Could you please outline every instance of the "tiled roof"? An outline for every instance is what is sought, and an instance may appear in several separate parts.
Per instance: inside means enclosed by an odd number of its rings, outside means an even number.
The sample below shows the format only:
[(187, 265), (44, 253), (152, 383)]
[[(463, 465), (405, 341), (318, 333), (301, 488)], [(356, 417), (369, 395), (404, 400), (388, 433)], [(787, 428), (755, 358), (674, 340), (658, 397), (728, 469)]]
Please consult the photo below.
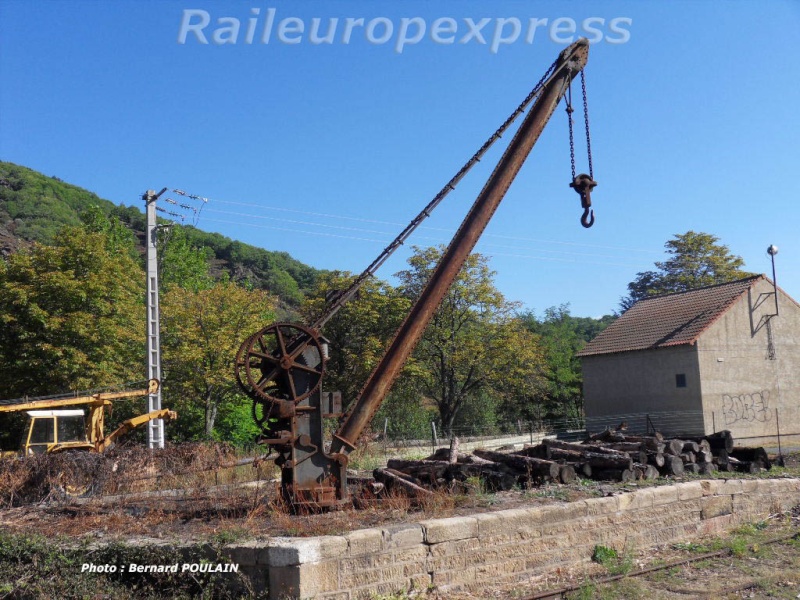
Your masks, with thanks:
[(581, 350), (576, 356), (585, 356), (651, 349), (680, 345), (691, 344), (743, 294), (764, 275), (757, 275), (732, 282), (639, 300)]

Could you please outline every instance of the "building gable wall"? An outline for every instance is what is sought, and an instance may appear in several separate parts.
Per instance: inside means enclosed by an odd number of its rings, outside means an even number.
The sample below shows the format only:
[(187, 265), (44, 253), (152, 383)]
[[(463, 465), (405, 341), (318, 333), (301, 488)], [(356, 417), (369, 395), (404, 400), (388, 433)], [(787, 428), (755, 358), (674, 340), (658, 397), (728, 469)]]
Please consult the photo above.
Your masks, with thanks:
[[(779, 315), (769, 318), (775, 311), (773, 287), (767, 280), (760, 280), (719, 319), (702, 334), (697, 342), (703, 410), (707, 434), (715, 430), (728, 429), (745, 444), (756, 445), (772, 443), (779, 427), (782, 434), (800, 433), (800, 307), (791, 299), (779, 291)], [(800, 436), (794, 436), (793, 441), (800, 440)]]

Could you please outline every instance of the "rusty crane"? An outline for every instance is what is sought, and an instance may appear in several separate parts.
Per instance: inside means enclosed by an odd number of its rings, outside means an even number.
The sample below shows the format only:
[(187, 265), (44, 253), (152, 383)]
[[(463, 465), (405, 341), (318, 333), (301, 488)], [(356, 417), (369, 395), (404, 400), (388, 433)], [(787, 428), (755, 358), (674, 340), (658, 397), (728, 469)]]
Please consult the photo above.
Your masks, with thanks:
[[(348, 456), (380, 406), (441, 302), (562, 98), (567, 95), (573, 173), (571, 186), (579, 193), (584, 211), (580, 221), (585, 228), (594, 224), (590, 193), (595, 186), (589, 158), (590, 174), (575, 175), (572, 127), (571, 83), (580, 73), (586, 109), (583, 69), (588, 59), (588, 40), (581, 39), (563, 50), (525, 100), (420, 213), (350, 286), (330, 299), (322, 314), (309, 326), (290, 323), (274, 323), (260, 330), (243, 341), (236, 358), (236, 377), (241, 387), (253, 400), (253, 417), (264, 433), (262, 441), (277, 453), (276, 464), (281, 468), (283, 497), (294, 507), (332, 507), (348, 501), (347, 472)], [(330, 394), (323, 394), (321, 388), (328, 348), (321, 332), (324, 325), (359, 289), (420, 224), (513, 122), (532, 103), (531, 108), (440, 260), (425, 288), (397, 331), (385, 353), (344, 416)], [(341, 422), (326, 452), (323, 434), (324, 417), (341, 417)], [(588, 112), (586, 118), (588, 143)]]

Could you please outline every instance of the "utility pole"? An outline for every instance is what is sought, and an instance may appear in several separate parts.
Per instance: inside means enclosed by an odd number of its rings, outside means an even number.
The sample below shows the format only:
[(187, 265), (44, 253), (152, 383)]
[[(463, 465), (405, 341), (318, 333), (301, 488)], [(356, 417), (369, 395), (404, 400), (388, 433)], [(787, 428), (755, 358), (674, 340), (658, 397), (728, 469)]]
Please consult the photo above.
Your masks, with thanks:
[[(159, 290), (158, 277), (156, 201), (168, 188), (164, 188), (156, 194), (154, 190), (148, 190), (142, 197), (146, 205), (146, 259), (147, 281), (146, 300), (147, 322), (147, 345), (148, 379), (156, 379), (161, 382), (160, 330), (159, 309)], [(164, 425), (162, 419), (157, 419), (149, 422), (147, 427), (148, 437), (148, 448), (164, 448)], [(159, 385), (157, 391), (148, 395), (148, 411), (161, 410), (161, 385)]]

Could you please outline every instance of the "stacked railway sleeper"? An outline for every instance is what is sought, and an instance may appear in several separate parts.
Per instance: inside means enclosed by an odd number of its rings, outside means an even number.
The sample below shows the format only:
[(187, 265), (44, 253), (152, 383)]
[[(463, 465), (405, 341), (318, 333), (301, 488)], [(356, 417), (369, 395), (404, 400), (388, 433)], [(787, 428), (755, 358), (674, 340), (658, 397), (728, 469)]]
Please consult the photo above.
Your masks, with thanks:
[(535, 486), (547, 483), (571, 483), (579, 477), (593, 480), (623, 482), (680, 476), (686, 473), (709, 474), (718, 471), (753, 473), (771, 469), (771, 462), (764, 448), (737, 447), (729, 430), (702, 437), (683, 436), (679, 438), (666, 438), (658, 432), (647, 436), (627, 435), (623, 431), (607, 429), (579, 443), (546, 438), (541, 444), (523, 446), (522, 450), (498, 451), (476, 449), (471, 454), (459, 453), (457, 439), (449, 448), (442, 448), (423, 460), (390, 459), (385, 468), (376, 469), (373, 474), (376, 480), (389, 489), (401, 489), (416, 495), (424, 495), (432, 489), (447, 487), (453, 489), (468, 486), (479, 479), (483, 488), (490, 491), (504, 491), (519, 486)]

